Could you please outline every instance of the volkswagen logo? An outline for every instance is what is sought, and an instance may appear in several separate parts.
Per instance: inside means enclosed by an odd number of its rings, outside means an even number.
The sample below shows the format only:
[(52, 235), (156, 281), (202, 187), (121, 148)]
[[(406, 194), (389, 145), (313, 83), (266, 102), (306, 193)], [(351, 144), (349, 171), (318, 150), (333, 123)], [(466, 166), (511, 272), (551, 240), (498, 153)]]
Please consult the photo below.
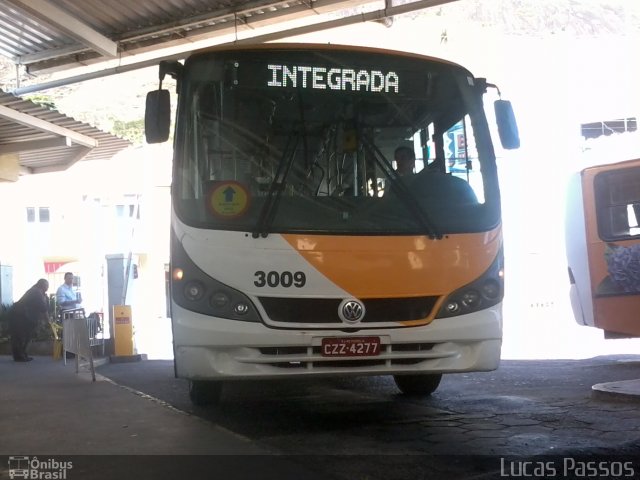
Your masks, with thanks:
[(365, 313), (365, 308), (363, 303), (357, 300), (353, 299), (344, 299), (340, 304), (338, 310), (338, 314), (341, 320), (346, 323), (353, 324), (358, 323), (364, 317)]

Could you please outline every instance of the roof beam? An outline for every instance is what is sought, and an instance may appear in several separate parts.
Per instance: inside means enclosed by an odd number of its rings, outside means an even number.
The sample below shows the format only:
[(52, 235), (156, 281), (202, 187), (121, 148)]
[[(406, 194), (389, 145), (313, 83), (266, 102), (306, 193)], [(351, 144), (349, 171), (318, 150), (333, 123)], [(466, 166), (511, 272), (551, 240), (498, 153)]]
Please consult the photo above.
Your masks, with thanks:
[(82, 44), (87, 46), (105, 56), (109, 57), (113, 57), (117, 56), (118, 44), (68, 13), (48, 0), (7, 0), (8, 2), (25, 11), (40, 21), (54, 28), (62, 31)]
[(64, 127), (59, 126), (41, 119), (15, 110), (0, 104), (0, 116), (29, 127), (49, 133), (68, 138), (74, 143), (85, 147), (94, 148), (98, 145), (97, 140)]
[(63, 56), (75, 54), (81, 52), (87, 51), (87, 47), (83, 45), (75, 45), (71, 46), (54, 48), (39, 52), (26, 54), (11, 58), (17, 64), (25, 65), (48, 60)]
[(61, 147), (70, 147), (72, 143), (68, 137), (55, 137), (57, 138), (43, 139), (39, 140), (23, 141), (0, 144), (0, 155), (12, 153), (16, 153)]

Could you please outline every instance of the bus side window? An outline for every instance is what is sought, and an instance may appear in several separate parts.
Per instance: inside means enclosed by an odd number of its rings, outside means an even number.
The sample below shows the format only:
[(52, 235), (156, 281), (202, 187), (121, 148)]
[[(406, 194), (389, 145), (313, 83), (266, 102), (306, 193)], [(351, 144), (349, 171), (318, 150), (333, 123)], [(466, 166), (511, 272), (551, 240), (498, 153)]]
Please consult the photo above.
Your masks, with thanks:
[[(458, 122), (450, 127), (443, 135), (443, 148), (445, 160), (446, 173), (465, 181), (473, 191), (473, 195), (478, 199), (470, 203), (484, 203), (484, 187), (482, 181), (482, 177), (478, 171), (479, 162), (478, 161), (479, 155), (476, 146), (472, 128), (469, 116), (467, 115)], [(471, 200), (472, 195), (466, 195), (467, 199)]]
[(600, 173), (596, 176), (594, 184), (599, 234), (603, 240), (608, 241), (623, 239), (640, 235), (640, 168), (631, 168)]
[(640, 235), (640, 223), (639, 225), (640, 217), (640, 203), (628, 204), (627, 208), (629, 231), (629, 235), (633, 236)]

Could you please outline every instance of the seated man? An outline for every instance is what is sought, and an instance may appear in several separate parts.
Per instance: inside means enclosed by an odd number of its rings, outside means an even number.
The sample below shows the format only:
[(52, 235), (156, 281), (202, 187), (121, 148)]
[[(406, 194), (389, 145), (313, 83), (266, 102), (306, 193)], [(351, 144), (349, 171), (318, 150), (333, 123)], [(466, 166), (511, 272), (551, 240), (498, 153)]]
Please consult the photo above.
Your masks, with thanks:
[[(417, 173), (413, 173), (415, 168), (415, 154), (413, 148), (402, 146), (395, 149), (394, 158), (396, 162), (396, 171), (411, 194), (418, 199), (423, 198), (434, 200), (435, 204), (455, 205), (466, 204), (474, 204), (478, 203), (476, 195), (472, 188), (465, 180), (437, 169), (435, 165), (439, 162), (435, 162)], [(397, 194), (397, 186), (391, 185), (391, 191)]]
[(414, 175), (415, 165), (416, 161), (415, 157), (415, 153), (412, 148), (403, 145), (396, 148), (394, 152), (395, 170), (399, 178), (394, 181), (390, 181), (388, 189), (390, 191), (397, 196), (401, 187), (398, 183), (411, 177)]
[(469, 183), (462, 179), (451, 174), (429, 169), (424, 169), (405, 181), (410, 192), (417, 198), (426, 198), (435, 200), (436, 204), (454, 205), (473, 204), (477, 204), (478, 200), (476, 195)]

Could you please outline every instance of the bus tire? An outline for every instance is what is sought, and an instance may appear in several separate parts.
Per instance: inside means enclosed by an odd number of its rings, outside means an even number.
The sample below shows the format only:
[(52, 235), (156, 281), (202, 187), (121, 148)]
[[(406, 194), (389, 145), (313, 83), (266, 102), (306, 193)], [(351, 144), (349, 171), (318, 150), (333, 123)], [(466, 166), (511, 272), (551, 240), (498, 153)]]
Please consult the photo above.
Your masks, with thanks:
[(394, 375), (394, 381), (401, 392), (406, 395), (415, 396), (427, 396), (434, 392), (438, 387), (442, 378), (442, 374), (419, 374), (417, 375)]
[(222, 382), (216, 381), (199, 381), (193, 380), (189, 382), (189, 396), (192, 403), (198, 406), (205, 406), (219, 403), (222, 395)]

